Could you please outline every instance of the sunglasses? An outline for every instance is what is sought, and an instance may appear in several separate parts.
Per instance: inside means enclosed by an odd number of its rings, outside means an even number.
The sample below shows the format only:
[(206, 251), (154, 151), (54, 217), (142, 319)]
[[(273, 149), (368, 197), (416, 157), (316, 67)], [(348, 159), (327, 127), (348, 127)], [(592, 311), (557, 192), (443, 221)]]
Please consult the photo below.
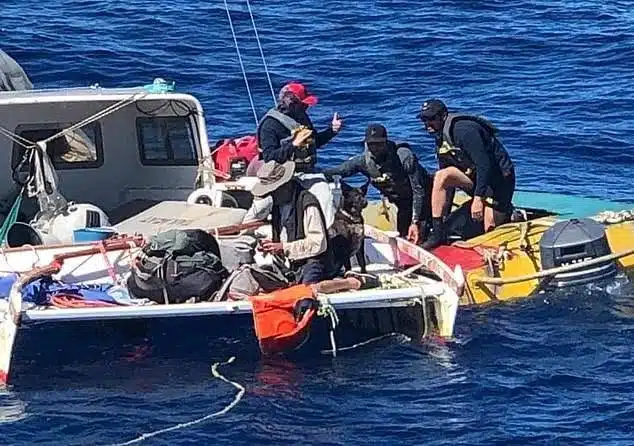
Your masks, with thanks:
[(372, 150), (383, 150), (387, 149), (387, 141), (385, 142), (380, 142), (376, 141), (378, 142), (368, 142), (366, 143), (369, 149)]
[(431, 116), (421, 116), (419, 117), (421, 121), (421, 122), (426, 123), (435, 121), (440, 120), (441, 116), (441, 114), (437, 114), (430, 117)]

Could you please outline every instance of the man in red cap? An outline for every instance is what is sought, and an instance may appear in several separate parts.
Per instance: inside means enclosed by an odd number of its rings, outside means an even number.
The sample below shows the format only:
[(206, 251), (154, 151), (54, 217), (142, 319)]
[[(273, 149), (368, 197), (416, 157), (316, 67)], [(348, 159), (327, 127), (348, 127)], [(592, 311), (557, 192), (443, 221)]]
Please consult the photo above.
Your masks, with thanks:
[[(317, 104), (317, 97), (309, 93), (304, 85), (298, 82), (289, 82), (280, 90), (277, 107), (270, 109), (258, 124), (257, 134), (262, 161), (266, 162), (273, 161), (282, 164), (288, 161), (295, 161), (297, 179), (316, 196), (323, 210), (328, 228), (333, 224), (336, 207), (333, 195), (324, 175), (315, 169), (317, 158), (317, 149), (325, 145), (341, 130), (343, 122), (338, 113), (334, 113), (330, 126), (323, 131), (316, 131), (310, 118), (307, 113), (308, 108)], [(245, 217), (245, 221), (261, 218), (269, 214), (271, 205), (270, 200), (254, 200), (254, 204)]]
[(303, 84), (296, 82), (292, 82), (285, 85), (279, 93), (279, 102), (278, 106), (268, 111), (259, 124), (257, 132), (259, 144), (262, 151), (263, 162), (274, 161), (281, 163), (292, 160), (296, 163), (298, 172), (312, 172), (316, 162), (316, 149), (325, 145), (339, 132), (342, 126), (342, 122), (337, 113), (334, 114), (331, 125), (326, 129), (317, 133), (307, 113), (308, 108), (318, 103), (317, 97), (309, 93)]

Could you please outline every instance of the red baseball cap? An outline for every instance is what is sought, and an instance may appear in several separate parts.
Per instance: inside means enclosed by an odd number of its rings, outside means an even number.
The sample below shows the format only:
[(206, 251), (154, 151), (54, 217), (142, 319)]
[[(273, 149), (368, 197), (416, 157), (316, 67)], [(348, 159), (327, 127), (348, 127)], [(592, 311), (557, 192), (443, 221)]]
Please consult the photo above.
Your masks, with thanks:
[(315, 96), (308, 93), (305, 86), (298, 82), (292, 82), (287, 84), (283, 87), (282, 92), (290, 92), (296, 96), (300, 101), (308, 106), (315, 106), (318, 102), (318, 98)]

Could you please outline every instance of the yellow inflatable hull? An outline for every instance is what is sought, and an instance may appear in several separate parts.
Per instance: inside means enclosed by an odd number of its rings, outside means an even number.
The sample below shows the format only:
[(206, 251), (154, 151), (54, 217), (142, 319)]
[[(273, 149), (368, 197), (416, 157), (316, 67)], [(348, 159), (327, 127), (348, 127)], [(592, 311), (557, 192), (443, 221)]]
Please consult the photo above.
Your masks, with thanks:
[[(542, 278), (513, 281), (523, 276), (532, 275), (541, 271), (541, 263), (539, 243), (545, 231), (562, 218), (552, 217), (539, 218), (525, 222), (513, 223), (502, 225), (490, 232), (469, 240), (453, 243), (461, 248), (472, 248), (482, 255), (483, 266), (464, 271), (465, 281), (465, 289), (461, 299), (461, 305), (478, 305), (527, 297), (539, 292)], [(634, 221), (626, 221), (620, 223), (606, 224), (606, 234), (612, 253), (624, 253), (634, 250)], [(365, 223), (385, 231), (396, 231), (396, 209), (394, 205), (381, 202), (372, 202), (364, 212)], [(628, 272), (634, 268), (634, 253), (615, 260), (622, 270)], [(513, 283), (492, 284), (481, 282), (492, 278), (499, 282), (515, 282)]]

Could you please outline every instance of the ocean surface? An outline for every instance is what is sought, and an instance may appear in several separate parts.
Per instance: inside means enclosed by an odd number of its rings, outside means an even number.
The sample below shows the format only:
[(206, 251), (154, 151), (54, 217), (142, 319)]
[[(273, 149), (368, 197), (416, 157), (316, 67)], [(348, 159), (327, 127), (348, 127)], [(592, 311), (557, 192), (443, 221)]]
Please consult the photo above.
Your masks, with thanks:
[[(42, 389), (0, 391), (0, 444), (102, 445), (138, 440), (139, 444), (245, 444), (612, 445), (634, 445), (634, 361), (631, 348), (634, 335), (634, 289), (617, 283), (492, 307), (460, 311), (455, 343), (414, 345), (392, 339), (337, 357), (297, 362), (240, 360), (221, 367), (222, 374), (246, 388), (242, 400), (224, 415), (187, 425), (226, 407), (239, 390), (212, 376), (209, 357), (175, 364), (146, 361), (124, 382), (111, 381), (107, 370), (91, 370), (92, 382), (49, 387), (44, 376)], [(335, 111), (344, 118), (344, 131), (320, 152), (320, 162), (331, 165), (359, 152), (365, 126), (371, 122), (385, 123), (392, 138), (410, 141), (425, 166), (434, 167), (433, 144), (415, 117), (424, 99), (439, 96), (452, 108), (483, 114), (497, 124), (517, 167), (518, 188), (622, 200), (631, 199), (634, 166), (634, 9), (630, 1), (497, 0), (365, 1), (251, 1), (254, 18), (275, 91), (287, 80), (304, 81), (321, 101), (310, 113), (318, 127), (326, 126)], [(211, 140), (254, 132), (255, 121), (223, 1), (148, 0), (3, 0), (0, 9), (0, 46), (24, 66), (36, 87), (86, 86), (98, 83), (104, 87), (144, 85), (159, 77), (175, 81), (177, 89), (195, 94), (203, 104)], [(229, 0), (229, 6), (256, 113), (259, 118), (273, 103), (245, 0)], [(139, 435), (168, 429), (142, 440)]]

